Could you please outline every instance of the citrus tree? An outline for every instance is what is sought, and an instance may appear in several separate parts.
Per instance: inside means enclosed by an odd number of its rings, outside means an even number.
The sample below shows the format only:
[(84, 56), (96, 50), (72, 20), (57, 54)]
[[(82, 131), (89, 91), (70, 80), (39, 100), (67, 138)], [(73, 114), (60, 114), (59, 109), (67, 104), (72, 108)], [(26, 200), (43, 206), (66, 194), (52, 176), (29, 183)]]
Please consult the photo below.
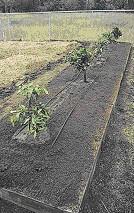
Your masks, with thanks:
[(67, 61), (77, 69), (77, 70), (81, 71), (81, 70), (83, 71), (84, 81), (85, 82), (87, 82), (86, 70), (88, 65), (89, 65), (89, 57), (90, 57), (85, 47), (82, 46), (76, 49), (72, 52), (71, 52), (67, 55), (66, 60)]
[(10, 117), (12, 125), (18, 124), (23, 127), (28, 127), (28, 131), (29, 133), (34, 135), (34, 139), (36, 137), (37, 133), (41, 131), (42, 130), (47, 128), (47, 122), (50, 116), (49, 117), (49, 112), (47, 108), (41, 103), (38, 100), (39, 96), (42, 95), (48, 95), (48, 93), (47, 89), (43, 88), (42, 88), (39, 86), (33, 86), (33, 84), (31, 82), (30, 84), (22, 86), (19, 90), (18, 93), (24, 96), (25, 98), (25, 104), (23, 105), (19, 105), (19, 107), (15, 110), (11, 111), (11, 117)]
[(90, 63), (93, 59), (93, 58), (99, 54), (101, 54), (104, 47), (106, 45), (112, 42), (115, 42), (121, 35), (122, 37), (122, 32), (120, 31), (118, 27), (116, 27), (110, 32), (103, 33), (96, 43), (91, 48), (87, 48), (83, 45), (77, 48), (71, 52), (67, 55), (65, 61), (70, 63), (72, 65), (78, 70), (80, 71), (83, 70), (84, 82), (87, 82), (87, 77), (86, 70)]

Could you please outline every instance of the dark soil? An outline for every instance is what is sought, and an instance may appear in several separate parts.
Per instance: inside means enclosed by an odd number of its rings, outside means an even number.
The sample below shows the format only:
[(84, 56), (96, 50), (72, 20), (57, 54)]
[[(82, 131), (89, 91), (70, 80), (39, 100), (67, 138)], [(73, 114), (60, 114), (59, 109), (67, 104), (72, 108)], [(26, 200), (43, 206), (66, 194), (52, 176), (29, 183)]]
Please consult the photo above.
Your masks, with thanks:
[[(20, 144), (17, 145), (10, 143), (11, 138), (16, 131), (18, 127), (14, 128), (12, 127), (8, 120), (5, 122), (6, 119), (2, 120), (1, 120), (0, 130), (1, 132), (1, 136), (0, 141), (2, 142), (1, 144), (1, 148), (0, 169), (1, 169), (0, 173), (1, 179), (0, 184), (2, 188), (2, 186), (11, 187), (9, 186), (13, 184), (13, 179), (16, 178), (16, 182), (18, 178), (17, 176), (17, 172), (18, 170), (16, 162), (20, 163), (18, 161), (21, 156), (21, 153), (16, 146), (20, 145), (23, 150), (24, 146)], [(45, 100), (41, 100), (45, 102), (50, 101), (52, 97), (53, 97), (62, 90), (63, 90), (66, 85), (70, 84), (73, 79), (78, 79), (76, 80), (81, 81), (82, 77), (82, 75), (78, 76), (78, 73), (73, 71), (75, 70), (68, 68), (70, 69), (62, 71), (61, 75), (57, 76), (53, 81), (49, 83), (48, 90), (49, 88), (50, 96)], [(17, 212), (24, 212), (28, 213), (29, 212), (22, 209), (13, 204), (10, 204), (6, 201), (4, 201), (0, 199), (0, 213), (6, 212), (4, 213)], [(63, 114), (63, 110), (62, 107), (61, 107), (55, 119), (57, 125), (58, 123), (62, 125), (61, 120), (62, 118), (63, 122), (68, 112), (66, 109), (64, 113)], [(37, 175), (40, 176), (42, 169), (42, 165), (36, 165), (38, 164), (38, 160), (36, 159), (35, 164), (37, 164), (33, 166), (34, 171), (36, 171)], [(40, 158), (40, 154), (36, 153), (37, 150), (41, 148), (37, 147), (33, 147), (32, 150), (36, 149), (35, 153), (37, 157), (34, 156), (31, 158)], [(57, 150), (57, 152), (52, 152), (51, 155), (55, 157), (60, 154), (60, 150)], [(44, 162), (49, 165), (46, 165), (46, 169), (50, 167), (50, 172), (51, 170), (51, 164), (50, 166), (48, 160)], [(13, 167), (13, 171), (16, 166), (16, 173), (14, 174), (14, 178), (13, 177), (11, 164)], [(75, 84), (73, 87), (68, 89), (69, 95), (71, 92), (71, 90), (75, 88)], [(29, 157), (24, 159), (26, 164), (27, 161), (29, 164)], [(73, 105), (68, 104), (68, 109), (72, 109), (71, 108), (74, 104), (73, 102)], [(30, 149), (26, 145), (25, 150), (23, 153), (26, 152), (27, 154), (27, 149)], [(9, 173), (9, 179), (5, 178)], [(26, 182), (25, 180), (23, 181), (24, 176), (23, 178), (22, 176), (21, 181)], [(65, 96), (64, 91), (62, 95), (60, 96)], [(52, 124), (56, 126), (54, 121)], [(31, 175), (31, 177), (34, 181), (34, 176), (33, 174), (33, 179)], [(29, 170), (27, 174), (29, 177)], [(56, 119), (59, 118), (60, 122)], [(56, 132), (59, 130), (60, 126), (59, 127)], [(9, 155), (9, 158), (5, 157)], [(30, 169), (31, 171), (32, 173), (32, 169)], [(74, 92), (73, 90), (72, 95)], [(12, 152), (9, 151), (12, 150)], [(17, 156), (17, 161), (16, 159)]]
[(21, 208), (19, 207), (14, 204), (12, 204), (6, 201), (0, 199), (0, 213), (35, 213), (30, 211), (23, 209), (25, 208)]
[[(52, 177), (54, 173), (60, 183), (61, 174), (60, 167), (64, 163), (63, 159), (66, 158), (72, 165), (71, 160), (67, 154), (68, 147), (65, 146), (66, 142), (55, 147), (49, 152), (49, 145), (44, 144), (43, 146), (36, 146), (29, 147), (29, 145), (20, 144), (16, 141), (12, 141), (11, 138), (16, 130), (11, 127), (11, 125), (2, 120), (0, 126), (1, 136), (0, 140), (1, 146), (1, 187), (12, 188), (19, 192), (22, 190), (26, 189), (25, 193), (34, 197), (37, 198), (41, 195), (42, 196), (38, 190), (38, 187), (44, 188), (43, 195), (48, 198), (48, 204), (51, 197), (51, 202), (55, 205), (60, 205), (65, 203), (66, 196), (68, 196), (68, 202), (75, 202), (74, 190), (76, 191), (79, 186), (80, 181), (82, 177), (78, 170), (80, 166), (82, 170), (84, 159), (81, 154), (79, 149), (77, 151), (78, 156), (81, 156), (81, 165), (74, 165), (74, 174), (72, 173), (69, 174), (69, 170), (66, 171), (67, 179), (62, 181), (63, 186), (61, 190), (64, 189), (64, 192), (61, 192), (58, 184), (56, 187), (56, 179), (53, 183)], [(99, 213), (102, 208), (102, 212), (107, 211), (105, 203), (111, 205), (112, 195), (109, 194), (109, 188), (104, 187), (103, 179), (106, 184), (108, 183), (107, 176), (109, 177), (106, 172), (111, 168), (112, 162), (116, 162), (120, 160), (121, 156), (119, 154), (120, 149), (112, 150), (115, 146), (115, 142), (109, 149), (110, 141), (112, 141), (111, 136), (112, 138), (114, 134), (114, 141), (116, 133), (110, 135), (111, 131), (108, 130), (107, 136), (109, 143), (104, 143), (104, 145), (100, 159), (100, 162), (96, 171), (95, 177), (91, 188), (93, 192), (87, 197), (87, 201), (84, 206), (84, 213), (90, 211), (88, 208), (88, 198), (94, 204), (90, 208), (94, 212)], [(82, 77), (80, 76), (76, 85), (69, 89), (67, 97), (64, 100), (64, 107), (60, 106), (58, 111), (54, 115), (51, 122), (52, 126), (49, 128), (55, 129), (53, 134), (51, 138), (54, 139), (65, 119), (68, 113), (72, 108), (77, 101), (82, 97), (84, 92), (88, 91), (88, 84), (83, 87), (83, 84), (80, 84)], [(93, 99), (95, 102), (96, 91), (99, 96), (99, 84), (104, 80), (107, 86), (106, 72), (103, 73), (103, 67), (101, 74), (98, 75), (98, 70), (106, 61), (106, 57), (105, 60), (100, 61), (95, 69), (91, 70), (88, 76), (89, 82), (93, 79), (97, 79), (95, 84), (92, 90)], [(103, 102), (105, 103), (106, 99), (104, 96), (103, 91), (103, 87), (101, 91), (103, 95), (100, 100), (101, 111), (97, 110), (97, 106), (95, 107), (93, 112), (98, 114), (98, 121), (101, 117), (101, 113), (105, 111)], [(96, 190), (104, 191), (103, 195), (108, 192), (108, 196), (103, 200), (101, 196), (101, 202), (100, 197), (98, 198), (99, 191)], [(1, 213), (8, 213), (5, 209), (6, 201), (2, 202), (0, 199), (1, 203)], [(17, 211), (21, 213), (25, 211), (14, 206), (12, 207), (18, 210), (12, 211), (13, 212)], [(116, 174), (113, 166), (113, 170), (110, 170), (112, 176), (113, 174), (118, 175)], [(108, 153), (107, 157), (103, 160), (101, 160), (102, 156), (107, 154)], [(84, 148), (87, 155), (88, 146), (87, 144)], [(65, 135), (69, 135), (67, 129), (64, 131)], [(79, 137), (83, 138), (81, 130), (79, 133)], [(90, 160), (87, 158), (89, 162), (83, 167), (89, 166)], [(75, 117), (83, 118), (76, 113)], [(42, 174), (46, 182), (42, 182)], [(59, 168), (59, 177), (56, 173)], [(70, 149), (71, 156), (73, 157), (73, 153)], [(115, 181), (112, 186), (116, 187)], [(108, 98), (108, 90), (106, 97)], [(70, 126), (71, 130), (74, 126)], [(98, 182), (101, 180), (102, 175), (102, 182)], [(72, 177), (71, 178), (71, 182), (68, 178)], [(117, 127), (115, 127), (116, 132), (117, 131)], [(97, 200), (99, 200), (97, 207)], [(88, 122), (88, 116), (86, 122)], [(117, 124), (118, 128), (119, 128), (119, 124)], [(73, 145), (75, 146), (75, 140)], [(110, 197), (108, 200), (104, 200)], [(118, 156), (114, 155), (117, 153)], [(71, 147), (71, 143), (69, 142), (69, 143)], [(114, 163), (115, 167), (117, 165)], [(107, 162), (107, 165), (104, 164)], [(90, 98), (90, 96), (86, 98)], [(66, 195), (64, 198), (64, 194)], [(111, 64), (112, 67), (112, 61)], [(113, 132), (113, 126), (112, 129)], [(61, 138), (62, 141), (62, 135)]]
[[(134, 70), (133, 72), (134, 64), (134, 49), (132, 49), (131, 55), (122, 83), (116, 105), (111, 116), (110, 122), (107, 131), (105, 140), (104, 140), (101, 153), (96, 169), (91, 186), (87, 195), (81, 211), (81, 213), (133, 213), (134, 211), (134, 133), (131, 138), (131, 143), (129, 140), (124, 134), (124, 129), (134, 124), (134, 108), (130, 110), (128, 107), (128, 103), (134, 103)], [(131, 83), (130, 84), (129, 79), (131, 79)]]

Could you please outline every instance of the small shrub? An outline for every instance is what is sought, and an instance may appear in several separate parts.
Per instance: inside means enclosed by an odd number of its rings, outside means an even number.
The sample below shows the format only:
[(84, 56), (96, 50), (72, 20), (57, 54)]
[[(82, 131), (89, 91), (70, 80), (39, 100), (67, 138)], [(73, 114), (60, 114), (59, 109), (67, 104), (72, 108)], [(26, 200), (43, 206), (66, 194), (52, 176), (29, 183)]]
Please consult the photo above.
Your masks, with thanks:
[(105, 32), (107, 33), (103, 33), (101, 38), (104, 43), (104, 45), (109, 43), (113, 41), (114, 41), (114, 37), (112, 33), (110, 32)]
[(118, 27), (117, 27), (113, 28), (113, 29), (111, 33), (114, 37), (115, 40), (120, 39), (118, 38), (122, 36), (122, 32), (120, 31)]
[(88, 55), (86, 49), (87, 48), (81, 47), (76, 49), (68, 55), (66, 59), (71, 63), (69, 64), (76, 66), (77, 69), (80, 70), (81, 70), (82, 67), (86, 65), (84, 64), (87, 64), (88, 60)]
[(49, 112), (47, 108), (41, 103), (38, 101), (38, 97), (43, 94), (44, 94), (48, 95), (48, 91), (44, 88), (42, 88), (38, 86), (34, 86), (31, 84), (30, 84), (22, 86), (19, 90), (18, 93), (24, 96), (27, 99), (25, 100), (26, 104), (24, 105), (20, 105), (16, 110), (12, 111), (11, 112), (11, 117), (10, 117), (12, 125), (18, 124), (25, 127), (26, 126), (28, 127), (28, 131), (29, 133), (34, 135), (34, 139), (36, 137), (37, 133), (43, 129), (46, 129), (47, 127), (47, 122), (49, 118)]
[(98, 51), (99, 49), (101, 53), (103, 48), (103, 47), (108, 44), (112, 42), (114, 42), (122, 36), (122, 34), (118, 27), (115, 27), (111, 32), (107, 32), (103, 33), (101, 37), (99, 39), (96, 45), (97, 48), (98, 46)]

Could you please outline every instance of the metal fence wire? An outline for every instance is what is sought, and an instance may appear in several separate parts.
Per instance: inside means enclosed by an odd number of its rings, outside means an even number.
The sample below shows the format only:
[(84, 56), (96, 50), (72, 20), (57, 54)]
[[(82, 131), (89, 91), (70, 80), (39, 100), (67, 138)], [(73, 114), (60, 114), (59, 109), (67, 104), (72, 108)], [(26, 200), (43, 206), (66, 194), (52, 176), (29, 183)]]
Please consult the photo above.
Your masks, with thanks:
[(118, 26), (123, 32), (123, 41), (134, 42), (134, 13), (131, 11), (78, 11), (71, 12), (55, 12), (33, 13), (24, 13), (0, 14), (0, 41), (12, 41), (16, 40), (25, 41), (36, 41), (57, 40), (96, 40), (97, 37), (104, 32), (109, 30), (116, 26)]

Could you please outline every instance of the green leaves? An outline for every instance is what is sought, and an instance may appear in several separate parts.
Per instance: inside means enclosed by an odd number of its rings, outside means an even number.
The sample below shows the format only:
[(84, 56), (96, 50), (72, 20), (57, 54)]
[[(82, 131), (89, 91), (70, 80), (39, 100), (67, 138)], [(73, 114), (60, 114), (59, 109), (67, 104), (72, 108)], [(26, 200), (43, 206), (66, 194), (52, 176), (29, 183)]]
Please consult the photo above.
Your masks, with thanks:
[(81, 69), (83, 66), (84, 65), (88, 62), (88, 54), (85, 47), (80, 47), (76, 49), (72, 52), (70, 53), (69, 54), (66, 58), (66, 61), (70, 62), (70, 64), (76, 66), (77, 69)]
[(80, 47), (76, 49), (72, 52), (68, 54), (70, 55), (67, 55), (66, 60), (67, 61), (77, 69), (79, 70), (83, 70), (84, 72), (84, 82), (86, 82), (86, 79), (85, 70), (88, 65), (89, 59), (91, 56), (91, 54), (88, 54), (88, 53), (85, 47)]
[(22, 124), (23, 123), (25, 119), (24, 118), (27, 112), (28, 112), (28, 107), (27, 109), (24, 105), (20, 105), (17, 110), (12, 111), (10, 112), (11, 114), (10, 119), (13, 126), (15, 126), (16, 123), (18, 123)]
[(69, 53), (66, 57), (65, 61), (70, 63), (72, 65), (77, 69), (79, 70), (83, 70), (84, 76), (84, 82), (88, 82), (86, 80), (86, 71), (85, 71), (90, 62), (92, 61), (95, 56), (102, 53), (103, 49), (104, 46), (118, 39), (122, 34), (118, 27), (114, 27), (116, 28), (113, 28), (112, 32), (107, 32), (102, 34), (102, 35), (93, 47), (89, 48), (83, 47), (82, 46), (76, 49), (72, 52)]
[(40, 107), (33, 107), (31, 111), (31, 115), (29, 121), (28, 119), (29, 132), (34, 134), (34, 138), (37, 134), (37, 133), (41, 131), (42, 130), (47, 128), (47, 122), (50, 117), (49, 114), (48, 110), (46, 108), (42, 107), (38, 108)]
[(100, 37), (96, 43), (95, 47), (96, 46), (95, 50), (96, 48), (96, 53), (97, 53), (96, 55), (101, 53), (103, 49), (104, 46), (111, 43), (111, 42), (115, 42), (121, 35), (122, 37), (122, 34), (118, 27), (114, 27), (116, 28), (113, 28), (112, 32), (107, 32), (103, 33), (101, 37)]
[(46, 94), (48, 95), (48, 92), (46, 88), (42, 88), (39, 86), (38, 85), (34, 86), (33, 85), (31, 82), (30, 84), (22, 86), (21, 88), (20, 86), (18, 93), (23, 95), (27, 97), (28, 98), (29, 98), (33, 95), (37, 98), (39, 95)]
[(122, 36), (122, 32), (120, 31), (118, 27), (114, 27), (111, 33), (114, 37), (116, 41), (118, 39), (120, 39), (118, 38)]
[(116, 28), (112, 28), (114, 29), (110, 32), (103, 33), (101, 37), (99, 38), (98, 45), (103, 46), (108, 44), (118, 39), (122, 36), (122, 34), (118, 27), (114, 27)]
[(105, 32), (107, 33), (103, 33), (101, 37), (99, 38), (98, 42), (98, 46), (103, 47), (103, 46), (108, 44), (112, 42), (111, 41), (115, 40), (114, 39), (114, 36), (109, 32)]
[(26, 97), (26, 101), (27, 105), (21, 105), (15, 110), (10, 112), (11, 114), (10, 119), (13, 126), (18, 123), (19, 124), (24, 126), (28, 126), (28, 129), (29, 133), (34, 135), (35, 138), (37, 134), (37, 133), (43, 129), (47, 128), (47, 122), (49, 118), (50, 118), (48, 109), (43, 105), (40, 102), (39, 104), (37, 98), (38, 100), (39, 95), (45, 94), (48, 95), (48, 92), (46, 88), (42, 88), (37, 85), (38, 86), (33, 86), (33, 84), (23, 85), (19, 90), (18, 93), (23, 95)]

